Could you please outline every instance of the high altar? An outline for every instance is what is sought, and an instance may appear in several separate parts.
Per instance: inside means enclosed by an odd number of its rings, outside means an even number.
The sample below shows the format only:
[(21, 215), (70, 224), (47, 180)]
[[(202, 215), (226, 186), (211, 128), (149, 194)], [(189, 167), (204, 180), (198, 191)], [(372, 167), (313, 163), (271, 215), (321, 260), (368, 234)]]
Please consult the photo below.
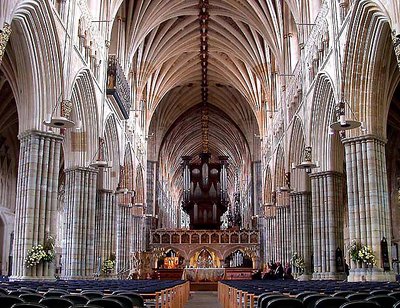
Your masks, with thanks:
[[(251, 279), (252, 268), (258, 268), (259, 264), (259, 232), (255, 230), (173, 230), (159, 229), (152, 232), (151, 245), (155, 259), (155, 268), (158, 268), (159, 278), (178, 278), (179, 276), (191, 281), (215, 281), (223, 279)], [(174, 257), (181, 261), (177, 263), (176, 267), (169, 268), (165, 268), (164, 261), (168, 256), (170, 251), (173, 251)]]

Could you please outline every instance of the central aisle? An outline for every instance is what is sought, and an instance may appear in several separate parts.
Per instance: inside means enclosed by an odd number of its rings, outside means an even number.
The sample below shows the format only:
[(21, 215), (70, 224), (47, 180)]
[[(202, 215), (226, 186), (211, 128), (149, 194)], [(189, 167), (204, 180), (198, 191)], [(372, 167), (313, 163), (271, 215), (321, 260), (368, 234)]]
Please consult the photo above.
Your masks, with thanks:
[(213, 291), (193, 291), (190, 293), (190, 297), (188, 302), (185, 306), (185, 308), (200, 308), (211, 307), (215, 308), (220, 306), (218, 301), (217, 292)]

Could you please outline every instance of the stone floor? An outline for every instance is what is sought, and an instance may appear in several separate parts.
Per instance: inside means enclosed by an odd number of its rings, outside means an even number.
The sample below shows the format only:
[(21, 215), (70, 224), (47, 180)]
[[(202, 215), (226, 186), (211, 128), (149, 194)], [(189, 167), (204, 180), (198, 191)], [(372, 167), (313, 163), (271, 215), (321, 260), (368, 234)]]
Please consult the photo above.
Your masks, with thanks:
[(211, 291), (194, 291), (190, 293), (190, 297), (188, 302), (185, 306), (185, 308), (217, 308), (221, 307), (218, 301), (217, 292)]

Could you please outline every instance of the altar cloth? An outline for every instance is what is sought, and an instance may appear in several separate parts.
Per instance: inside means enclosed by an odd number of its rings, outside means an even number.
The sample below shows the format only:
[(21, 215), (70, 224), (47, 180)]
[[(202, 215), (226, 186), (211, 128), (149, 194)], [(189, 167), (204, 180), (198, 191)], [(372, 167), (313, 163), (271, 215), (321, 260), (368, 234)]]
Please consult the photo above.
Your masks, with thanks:
[(183, 280), (186, 280), (194, 282), (214, 282), (219, 281), (224, 279), (225, 273), (225, 269), (223, 268), (185, 268), (182, 277)]

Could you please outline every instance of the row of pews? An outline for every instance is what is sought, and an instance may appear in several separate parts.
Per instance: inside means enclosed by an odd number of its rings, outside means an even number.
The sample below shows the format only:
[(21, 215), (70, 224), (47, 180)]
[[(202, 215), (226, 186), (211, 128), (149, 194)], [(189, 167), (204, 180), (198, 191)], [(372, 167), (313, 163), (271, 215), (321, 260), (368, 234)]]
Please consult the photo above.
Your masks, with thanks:
[[(75, 307), (75, 305), (86, 305), (96, 302), (104, 304), (113, 300), (115, 307), (126, 308), (123, 302), (128, 297), (133, 301), (137, 301), (139, 307), (172, 308), (183, 308), (189, 298), (190, 288), (189, 282), (180, 280), (96, 280), (60, 280), (56, 281), (0, 281), (0, 307), (4, 308), (8, 308), (15, 304), (25, 304), (30, 307), (33, 305), (49, 307), (55, 306), (60, 307), (69, 303), (67, 306)], [(6, 301), (11, 304), (6, 306)]]
[(218, 284), (218, 298), (222, 308), (228, 308), (281, 307), (291, 308), (298, 307), (312, 308), (340, 307), (344, 307), (359, 304), (357, 307), (368, 307), (376, 304), (376, 307), (393, 307), (400, 308), (400, 286), (398, 282), (363, 282), (363, 283), (326, 280), (314, 281), (280, 280), (275, 280), (271, 281), (265, 280), (239, 281), (230, 280), (232, 281), (220, 281)]

